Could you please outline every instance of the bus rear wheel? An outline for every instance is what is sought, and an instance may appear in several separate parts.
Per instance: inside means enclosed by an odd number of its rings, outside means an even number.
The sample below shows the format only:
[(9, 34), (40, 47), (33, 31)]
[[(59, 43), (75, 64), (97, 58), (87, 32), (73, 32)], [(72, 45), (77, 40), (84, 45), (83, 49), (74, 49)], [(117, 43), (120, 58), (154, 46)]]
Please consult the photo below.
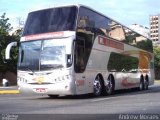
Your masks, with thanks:
[(148, 76), (145, 77), (144, 86), (144, 90), (148, 90), (149, 82)]
[(114, 92), (114, 83), (111, 75), (110, 75), (107, 80), (106, 90), (106, 94), (109, 95), (113, 94)]
[(93, 89), (94, 87), (94, 93), (93, 91), (94, 96), (100, 96), (102, 93), (102, 84), (101, 80), (99, 76), (98, 75), (94, 81), (94, 85)]
[(144, 78), (142, 76), (140, 80), (139, 89), (140, 91), (144, 90), (145, 85), (144, 84)]

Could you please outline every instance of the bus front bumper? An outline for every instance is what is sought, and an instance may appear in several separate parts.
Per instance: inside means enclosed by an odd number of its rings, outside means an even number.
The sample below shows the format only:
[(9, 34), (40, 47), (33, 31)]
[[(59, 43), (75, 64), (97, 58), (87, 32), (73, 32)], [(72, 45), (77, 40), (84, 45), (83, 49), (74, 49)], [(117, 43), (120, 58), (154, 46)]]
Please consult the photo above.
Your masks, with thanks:
[(63, 83), (47, 84), (43, 85), (45, 84), (40, 85), (42, 84), (26, 84), (28, 83), (19, 84), (19, 87), (20, 93), (35, 94), (40, 94), (55, 95), (75, 95), (76, 93), (75, 84), (70, 82), (71, 83)]

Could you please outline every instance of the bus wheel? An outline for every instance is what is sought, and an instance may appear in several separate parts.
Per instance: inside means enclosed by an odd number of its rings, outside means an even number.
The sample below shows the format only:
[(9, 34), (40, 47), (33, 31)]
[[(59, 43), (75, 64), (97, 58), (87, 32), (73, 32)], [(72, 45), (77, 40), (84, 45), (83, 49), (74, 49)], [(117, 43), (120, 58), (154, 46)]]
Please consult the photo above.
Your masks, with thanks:
[(145, 77), (144, 86), (144, 90), (148, 90), (149, 83), (148, 76)]
[(47, 95), (51, 98), (56, 98), (60, 95)]
[(94, 96), (100, 96), (102, 92), (102, 84), (101, 80), (99, 76), (98, 75), (94, 81), (94, 94), (93, 92)]
[(108, 77), (106, 88), (106, 92), (109, 96), (110, 95), (114, 93), (114, 83), (112, 78), (111, 75)]
[(145, 87), (144, 83), (144, 80), (142, 76), (140, 80), (139, 89), (140, 91), (144, 90), (144, 85)]

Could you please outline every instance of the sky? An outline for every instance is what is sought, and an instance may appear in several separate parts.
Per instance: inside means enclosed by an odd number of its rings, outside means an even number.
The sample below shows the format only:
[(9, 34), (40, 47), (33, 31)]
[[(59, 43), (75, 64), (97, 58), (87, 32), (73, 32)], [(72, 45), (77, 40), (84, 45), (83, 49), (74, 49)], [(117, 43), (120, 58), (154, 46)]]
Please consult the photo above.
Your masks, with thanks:
[(11, 23), (12, 27), (17, 27), (19, 22), (17, 21), (25, 21), (29, 12), (41, 9), (50, 8), (57, 6), (72, 4), (82, 4), (88, 6), (93, 9), (94, 9), (99, 12), (104, 14), (109, 17), (123, 24), (124, 25), (128, 26), (132, 24), (139, 24), (144, 26), (149, 27), (149, 16), (151, 15), (155, 15), (160, 14), (160, 0), (0, 0), (0, 16), (4, 13), (6, 13), (6, 17), (10, 19), (8, 23)]

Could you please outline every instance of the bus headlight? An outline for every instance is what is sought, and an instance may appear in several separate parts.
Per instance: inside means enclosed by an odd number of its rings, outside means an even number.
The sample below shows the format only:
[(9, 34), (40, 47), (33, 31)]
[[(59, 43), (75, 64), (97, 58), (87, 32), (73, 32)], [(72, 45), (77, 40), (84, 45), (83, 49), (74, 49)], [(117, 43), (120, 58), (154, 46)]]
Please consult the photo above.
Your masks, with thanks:
[(27, 83), (28, 81), (26, 79), (19, 77), (17, 78), (19, 82)]

